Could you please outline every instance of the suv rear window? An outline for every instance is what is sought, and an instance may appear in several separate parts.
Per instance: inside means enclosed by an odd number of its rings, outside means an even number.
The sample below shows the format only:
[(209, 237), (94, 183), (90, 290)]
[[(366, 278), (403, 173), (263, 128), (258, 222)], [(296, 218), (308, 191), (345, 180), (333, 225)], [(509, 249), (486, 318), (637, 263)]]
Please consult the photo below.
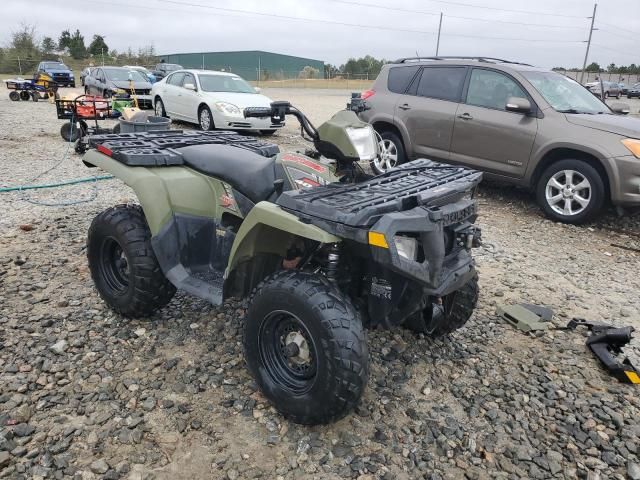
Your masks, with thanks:
[(404, 66), (402, 67), (396, 67), (390, 68), (388, 76), (388, 90), (394, 93), (405, 93), (406, 90), (415, 74), (420, 67), (418, 66)]
[(424, 67), (417, 88), (417, 95), (420, 96), (458, 102), (461, 92), (466, 76), (466, 67)]

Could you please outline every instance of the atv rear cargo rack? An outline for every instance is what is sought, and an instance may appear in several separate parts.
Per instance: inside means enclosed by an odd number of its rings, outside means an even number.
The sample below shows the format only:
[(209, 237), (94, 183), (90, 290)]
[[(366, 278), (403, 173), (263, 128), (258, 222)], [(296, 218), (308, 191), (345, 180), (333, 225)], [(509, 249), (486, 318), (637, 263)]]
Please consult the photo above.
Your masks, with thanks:
[(183, 147), (209, 144), (228, 145), (248, 150), (265, 157), (271, 157), (279, 153), (279, 149), (277, 145), (265, 142), (230, 131), (195, 131), (168, 130), (160, 131), (98, 135), (91, 136), (88, 141), (89, 148), (96, 148), (103, 153), (109, 152), (110, 156), (122, 163), (129, 166), (144, 166), (148, 167), (180, 165), (184, 164), (181, 154), (173, 149)]
[[(342, 224), (351, 227), (364, 227), (372, 225), (378, 218), (386, 213), (410, 210), (418, 206), (433, 207), (434, 214), (440, 206), (446, 205), (468, 192), (470, 197), (476, 186), (480, 183), (482, 176), (480, 172), (457, 166), (447, 165), (424, 159), (418, 159), (386, 173), (356, 184), (332, 184), (307, 189), (284, 192), (276, 202), (282, 207), (294, 211), (302, 217), (308, 217), (312, 223), (316, 223), (313, 219)], [(466, 212), (470, 215), (476, 212)]]

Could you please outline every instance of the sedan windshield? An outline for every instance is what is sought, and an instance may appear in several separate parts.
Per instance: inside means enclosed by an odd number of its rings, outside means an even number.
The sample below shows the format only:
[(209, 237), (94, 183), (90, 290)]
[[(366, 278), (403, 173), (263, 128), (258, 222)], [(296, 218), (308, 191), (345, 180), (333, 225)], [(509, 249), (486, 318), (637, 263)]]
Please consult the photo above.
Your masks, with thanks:
[(563, 75), (553, 72), (529, 71), (522, 71), (523, 75), (556, 111), (567, 113), (586, 114), (611, 113), (609, 107), (601, 101), (584, 87), (577, 82)]
[(182, 69), (182, 66), (175, 64), (161, 64), (162, 66), (161, 68), (166, 71), (174, 71)]
[(256, 93), (255, 89), (244, 80), (241, 78), (236, 76), (222, 75), (215, 75), (208, 74), (204, 75), (199, 75), (199, 79), (202, 90), (206, 92), (223, 92), (246, 93)]
[(121, 82), (127, 81), (130, 79), (136, 82), (146, 82), (148, 78), (144, 78), (139, 72), (134, 70), (120, 69), (104, 69), (105, 74), (108, 79), (112, 81)]

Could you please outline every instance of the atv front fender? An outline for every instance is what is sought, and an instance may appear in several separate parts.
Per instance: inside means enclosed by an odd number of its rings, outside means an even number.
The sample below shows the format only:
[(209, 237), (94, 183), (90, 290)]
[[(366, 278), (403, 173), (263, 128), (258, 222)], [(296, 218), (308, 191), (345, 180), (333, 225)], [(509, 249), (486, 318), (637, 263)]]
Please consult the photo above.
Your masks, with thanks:
[(316, 226), (300, 221), (298, 217), (284, 210), (275, 204), (264, 201), (255, 205), (241, 224), (232, 247), (227, 268), (225, 272), (225, 280), (236, 267), (241, 260), (263, 253), (276, 254), (283, 257), (291, 244), (292, 238), (301, 237), (323, 243), (332, 243), (341, 242), (340, 238)]

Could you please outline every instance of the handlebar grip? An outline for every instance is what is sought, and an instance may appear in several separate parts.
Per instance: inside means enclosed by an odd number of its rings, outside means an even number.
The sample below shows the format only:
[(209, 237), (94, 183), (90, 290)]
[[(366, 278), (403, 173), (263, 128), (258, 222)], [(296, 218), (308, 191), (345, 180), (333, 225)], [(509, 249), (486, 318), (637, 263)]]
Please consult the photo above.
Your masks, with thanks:
[(268, 107), (248, 107), (244, 109), (244, 118), (264, 118), (272, 116), (272, 108)]

